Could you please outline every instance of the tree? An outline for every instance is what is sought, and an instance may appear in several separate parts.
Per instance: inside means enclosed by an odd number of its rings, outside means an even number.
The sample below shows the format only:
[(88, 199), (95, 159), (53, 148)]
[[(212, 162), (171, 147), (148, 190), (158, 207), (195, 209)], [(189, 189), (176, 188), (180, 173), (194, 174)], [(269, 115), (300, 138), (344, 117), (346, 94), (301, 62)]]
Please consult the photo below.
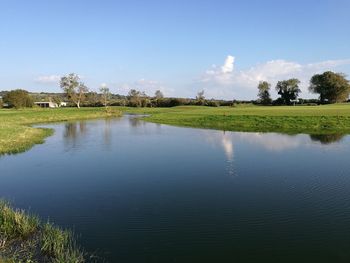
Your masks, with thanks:
[(155, 97), (156, 99), (160, 99), (164, 98), (164, 97), (163, 93), (159, 90), (158, 89), (155, 93)]
[(19, 89), (11, 91), (9, 91), (3, 98), (3, 102), (8, 104), (10, 108), (11, 107), (19, 108), (28, 107), (32, 107), (34, 103), (33, 104), (33, 99), (32, 99), (27, 91)]
[(111, 95), (111, 93), (109, 89), (106, 84), (102, 84), (100, 88), (102, 103), (105, 107), (107, 107), (110, 101)]
[(203, 90), (199, 92), (198, 91), (196, 98), (197, 104), (200, 105), (205, 105), (205, 101), (204, 90)]
[(259, 85), (258, 86), (258, 92), (259, 102), (262, 104), (267, 105), (271, 103), (272, 101), (270, 95), (270, 90), (271, 84), (265, 81), (260, 81)]
[(141, 103), (141, 92), (134, 89), (132, 89), (128, 92), (128, 96), (127, 96), (129, 101), (129, 105), (133, 107), (138, 107), (142, 106)]
[(55, 96), (52, 98), (49, 99), (51, 100), (55, 103), (56, 103), (58, 107), (61, 107), (61, 104), (62, 100), (60, 96)]
[(141, 106), (144, 107), (151, 106), (151, 102), (149, 98), (145, 92), (141, 92), (140, 94), (140, 98)]
[(330, 103), (342, 102), (346, 100), (349, 96), (350, 92), (350, 86), (349, 82), (346, 78), (346, 75), (341, 73), (336, 73), (328, 71), (322, 74), (318, 74), (314, 75), (311, 79), (309, 88), (310, 92), (319, 94), (321, 103), (329, 102)]
[(60, 86), (66, 94), (69, 100), (70, 100), (79, 108), (80, 108), (80, 104), (84, 101), (85, 97), (85, 95), (88, 91), (88, 89), (83, 82), (80, 81), (80, 77), (76, 74), (72, 73), (70, 74), (62, 77), (60, 81)]
[(299, 88), (300, 81), (299, 80), (294, 78), (294, 79), (285, 80), (283, 81), (279, 81), (276, 86), (276, 90), (281, 97), (282, 102), (287, 105), (290, 105), (292, 100), (296, 100), (298, 96), (301, 91)]

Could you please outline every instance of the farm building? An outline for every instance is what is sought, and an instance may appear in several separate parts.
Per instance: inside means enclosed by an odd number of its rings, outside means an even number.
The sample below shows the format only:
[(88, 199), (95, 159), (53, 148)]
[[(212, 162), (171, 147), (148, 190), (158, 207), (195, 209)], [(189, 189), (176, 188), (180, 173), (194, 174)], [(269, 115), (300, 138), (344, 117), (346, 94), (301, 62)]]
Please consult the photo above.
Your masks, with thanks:
[(46, 101), (48, 102), (34, 102), (34, 104), (40, 107), (45, 108), (54, 108), (63, 107), (67, 106), (67, 103), (66, 102), (62, 102), (59, 104), (56, 103), (51, 101)]

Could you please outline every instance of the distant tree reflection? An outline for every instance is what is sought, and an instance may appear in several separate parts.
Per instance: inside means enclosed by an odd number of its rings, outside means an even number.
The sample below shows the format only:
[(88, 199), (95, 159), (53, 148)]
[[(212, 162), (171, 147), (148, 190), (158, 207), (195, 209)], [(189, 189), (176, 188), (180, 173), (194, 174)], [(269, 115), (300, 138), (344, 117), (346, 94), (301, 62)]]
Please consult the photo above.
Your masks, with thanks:
[(344, 138), (347, 135), (345, 134), (339, 134), (335, 133), (337, 134), (311, 134), (309, 135), (311, 140), (320, 142), (322, 144), (329, 144), (337, 142)]
[(105, 146), (108, 147), (112, 146), (111, 145), (111, 119), (106, 119), (105, 121), (103, 137)]
[(75, 123), (71, 122), (73, 123), (66, 123), (65, 126), (64, 134), (64, 138), (75, 139), (77, 135), (77, 123), (73, 122)]
[(65, 124), (65, 127), (63, 135), (64, 139), (64, 142), (66, 146), (71, 146), (75, 147), (77, 144), (79, 139), (82, 135), (86, 134), (87, 130), (86, 122), (82, 121), (80, 122), (69, 122)]
[(129, 120), (130, 125), (133, 127), (137, 127), (144, 124), (144, 121), (141, 120), (137, 117), (130, 117)]

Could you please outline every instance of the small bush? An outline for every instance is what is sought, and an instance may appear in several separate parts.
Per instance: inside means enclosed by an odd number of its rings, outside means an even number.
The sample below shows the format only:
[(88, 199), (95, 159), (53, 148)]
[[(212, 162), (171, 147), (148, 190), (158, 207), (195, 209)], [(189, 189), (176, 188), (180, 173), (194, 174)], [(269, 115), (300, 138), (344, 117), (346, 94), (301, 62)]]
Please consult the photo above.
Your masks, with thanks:
[(219, 107), (220, 105), (220, 103), (218, 101), (214, 100), (208, 100), (206, 103), (207, 106), (214, 107)]
[(20, 108), (29, 107), (33, 107), (34, 103), (32, 98), (29, 94), (28, 91), (18, 89), (18, 90), (9, 91), (3, 98), (3, 102), (8, 104), (10, 106), (8, 107)]

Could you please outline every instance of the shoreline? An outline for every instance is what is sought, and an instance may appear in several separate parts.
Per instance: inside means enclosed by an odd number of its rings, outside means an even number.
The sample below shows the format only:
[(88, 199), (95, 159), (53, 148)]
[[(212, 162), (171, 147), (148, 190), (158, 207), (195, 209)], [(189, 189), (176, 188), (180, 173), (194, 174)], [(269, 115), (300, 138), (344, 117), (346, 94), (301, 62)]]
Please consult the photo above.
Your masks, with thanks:
[(148, 122), (170, 125), (174, 126), (243, 132), (269, 132), (289, 134), (304, 134), (315, 135), (350, 134), (350, 104), (336, 104), (336, 105), (314, 106), (247, 106), (225, 107), (183, 106), (168, 108), (141, 108), (119, 107), (110, 107), (110, 112), (106, 112), (104, 108), (72, 108), (46, 109), (0, 110), (0, 155), (14, 154), (26, 151), (35, 145), (44, 143), (46, 138), (55, 132), (51, 129), (31, 126), (55, 122), (74, 121), (112, 117), (119, 117), (124, 114), (143, 115), (138, 118)]

